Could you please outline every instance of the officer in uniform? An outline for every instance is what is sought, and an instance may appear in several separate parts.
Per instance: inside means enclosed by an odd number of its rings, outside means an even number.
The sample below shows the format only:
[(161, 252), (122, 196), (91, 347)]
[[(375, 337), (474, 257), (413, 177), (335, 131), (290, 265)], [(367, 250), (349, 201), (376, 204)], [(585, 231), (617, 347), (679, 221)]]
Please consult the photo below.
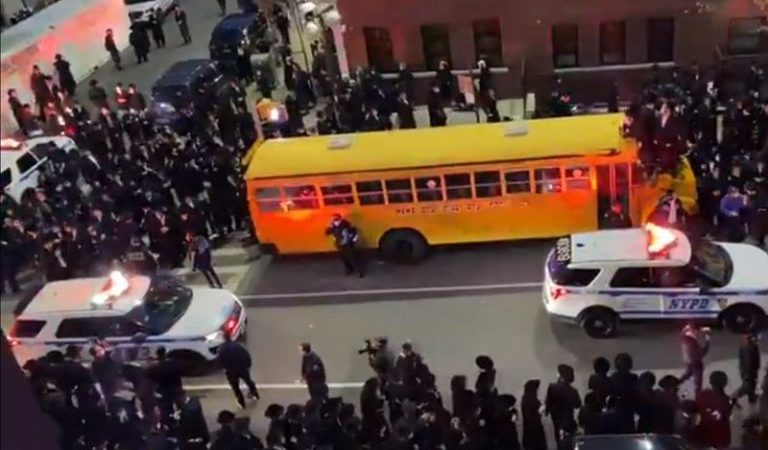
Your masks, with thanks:
[(359, 239), (359, 235), (357, 229), (348, 221), (344, 219), (338, 214), (334, 214), (330, 225), (326, 230), (326, 235), (334, 237), (336, 246), (345, 268), (346, 275), (350, 275), (357, 271), (361, 279), (365, 274), (361, 256), (356, 246)]

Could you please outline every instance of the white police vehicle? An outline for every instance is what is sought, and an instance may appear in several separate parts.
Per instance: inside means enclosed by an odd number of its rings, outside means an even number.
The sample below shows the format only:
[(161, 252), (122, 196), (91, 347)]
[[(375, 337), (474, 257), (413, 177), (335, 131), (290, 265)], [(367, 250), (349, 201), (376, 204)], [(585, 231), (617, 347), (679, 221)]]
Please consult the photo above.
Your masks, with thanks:
[(25, 141), (19, 141), (9, 138), (0, 140), (0, 186), (3, 192), (17, 200), (20, 200), (21, 195), (27, 188), (38, 188), (39, 171), (47, 162), (52, 151), (59, 149), (67, 153), (77, 149), (75, 142), (70, 138), (63, 136), (43, 136), (39, 137), (33, 137)]
[(148, 22), (154, 13), (159, 9), (161, 13), (160, 20), (162, 21), (170, 10), (175, 6), (175, 0), (124, 0), (128, 13), (130, 22)]
[(560, 239), (547, 258), (543, 291), (544, 305), (550, 316), (580, 325), (591, 337), (609, 337), (615, 334), (621, 321), (636, 319), (716, 320), (737, 332), (759, 328), (768, 311), (768, 253), (758, 247), (746, 244), (724, 243), (703, 240), (694, 244), (681, 232), (648, 224), (645, 229), (622, 229), (576, 234)]
[(224, 342), (224, 333), (237, 338), (245, 334), (246, 320), (243, 304), (230, 292), (220, 289), (185, 287), (173, 278), (150, 278), (143, 276), (125, 276), (119, 272), (112, 272), (109, 277), (75, 279), (48, 283), (33, 297), (16, 318), (8, 336), (15, 356), (20, 365), (31, 359), (38, 358), (53, 350), (64, 351), (69, 344), (87, 347), (97, 340), (104, 341), (128, 359), (141, 360), (151, 358), (159, 346), (167, 348), (169, 357), (177, 358), (187, 363), (191, 372), (202, 372), (215, 357), (218, 349)]

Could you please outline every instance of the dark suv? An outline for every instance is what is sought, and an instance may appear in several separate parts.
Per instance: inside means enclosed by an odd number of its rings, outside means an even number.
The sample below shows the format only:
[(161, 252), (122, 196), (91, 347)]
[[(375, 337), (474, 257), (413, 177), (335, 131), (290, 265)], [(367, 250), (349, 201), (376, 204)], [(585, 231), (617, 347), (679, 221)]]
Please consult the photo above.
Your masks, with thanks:
[(224, 69), (228, 71), (235, 69), (238, 56), (241, 49), (249, 60), (251, 55), (269, 53), (271, 45), (267, 25), (259, 14), (235, 13), (226, 16), (218, 23), (212, 32), (209, 47), (211, 59), (221, 63)]
[[(185, 110), (192, 111), (202, 106), (212, 107), (219, 103), (228, 99), (232, 94), (229, 82), (230, 78), (223, 73), (216, 62), (205, 59), (195, 59), (177, 62), (164, 72), (154, 84), (151, 93), (155, 118), (157, 123), (163, 125), (173, 125), (180, 117), (180, 111)], [(202, 103), (208, 101), (208, 106)]]

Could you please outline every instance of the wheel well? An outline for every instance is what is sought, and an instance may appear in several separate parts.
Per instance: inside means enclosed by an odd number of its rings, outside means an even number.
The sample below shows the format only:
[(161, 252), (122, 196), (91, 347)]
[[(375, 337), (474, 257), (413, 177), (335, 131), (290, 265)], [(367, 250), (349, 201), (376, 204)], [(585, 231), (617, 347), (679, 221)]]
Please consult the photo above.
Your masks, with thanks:
[(746, 308), (756, 310), (761, 313), (765, 318), (766, 312), (764, 309), (757, 305), (749, 303), (743, 303), (739, 302), (741, 303), (737, 303), (729, 305), (723, 310), (718, 314), (717, 321), (721, 324), (728, 313), (736, 308)]
[(421, 237), (427, 245), (429, 245), (428, 241), (422, 233), (414, 228), (407, 227), (405, 228), (395, 228), (389, 229), (384, 233), (382, 235), (379, 239), (378, 243), (378, 247), (381, 247), (383, 241), (389, 236), (394, 233), (399, 232), (406, 232), (413, 233)]
[(590, 307), (586, 308), (579, 313), (577, 317), (577, 323), (581, 324), (587, 314), (597, 311), (601, 311), (606, 312), (613, 315), (618, 319), (619, 318), (618, 314), (614, 310), (609, 307), (600, 305), (590, 306)]

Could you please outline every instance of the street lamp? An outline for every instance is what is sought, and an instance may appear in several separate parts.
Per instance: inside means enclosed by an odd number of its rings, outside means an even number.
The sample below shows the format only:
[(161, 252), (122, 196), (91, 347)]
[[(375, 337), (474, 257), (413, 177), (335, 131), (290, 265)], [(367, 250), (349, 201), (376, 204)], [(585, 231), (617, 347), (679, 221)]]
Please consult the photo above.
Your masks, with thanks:
[(319, 37), (323, 45), (323, 52), (326, 59), (326, 68), (330, 76), (336, 72), (330, 52), (330, 47), (326, 41), (325, 29), (329, 26), (336, 26), (340, 24), (341, 20), (341, 16), (333, 3), (318, 5), (310, 0), (305, 0), (298, 4), (297, 9), (304, 20), (304, 29), (313, 39)]

